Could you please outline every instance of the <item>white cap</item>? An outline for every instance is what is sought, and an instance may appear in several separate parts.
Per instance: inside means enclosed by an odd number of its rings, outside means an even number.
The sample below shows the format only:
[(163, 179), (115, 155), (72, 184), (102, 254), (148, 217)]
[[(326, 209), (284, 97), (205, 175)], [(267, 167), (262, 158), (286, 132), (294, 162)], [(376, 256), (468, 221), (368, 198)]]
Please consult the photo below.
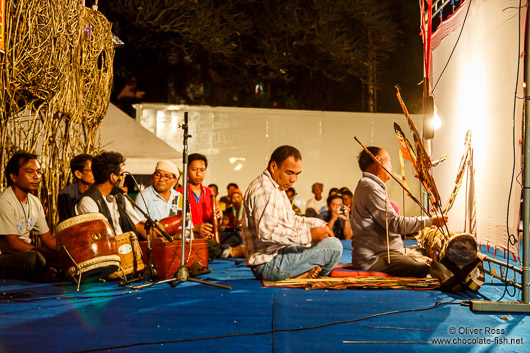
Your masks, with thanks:
[(176, 165), (172, 162), (167, 160), (162, 160), (157, 163), (155, 170), (160, 170), (168, 172), (173, 174), (177, 177), (179, 177), (179, 170)]

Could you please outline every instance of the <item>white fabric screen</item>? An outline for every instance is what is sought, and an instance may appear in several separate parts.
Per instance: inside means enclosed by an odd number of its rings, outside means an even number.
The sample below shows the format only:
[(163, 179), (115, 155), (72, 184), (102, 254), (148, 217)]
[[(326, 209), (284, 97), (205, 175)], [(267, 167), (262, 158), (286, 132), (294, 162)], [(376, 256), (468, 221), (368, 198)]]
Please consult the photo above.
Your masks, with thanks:
[[(458, 164), (464, 149), (464, 138), (467, 130), (472, 129), (472, 145), (474, 149), (475, 185), (477, 205), (477, 233), (479, 242), (505, 249), (507, 240), (507, 224), (511, 233), (517, 235), (521, 193), (521, 155), (522, 115), (523, 99), (513, 99), (517, 89), (517, 97), (523, 97), (523, 60), (526, 8), (519, 9), (519, 0), (470, 0), (465, 2), (453, 17), (443, 23), (433, 36), (432, 75), (431, 80), (439, 116), (443, 125), (435, 134), (433, 155), (449, 154), (449, 159), (433, 170), (443, 200), (452, 190)], [(450, 231), (462, 231), (465, 217), (464, 198), (465, 184), (449, 216)], [(512, 169), (515, 164), (515, 175), (512, 180)], [(510, 185), (513, 181), (513, 187), (510, 196)], [(509, 216), (507, 213), (509, 196)], [(518, 253), (518, 249), (510, 248)]]

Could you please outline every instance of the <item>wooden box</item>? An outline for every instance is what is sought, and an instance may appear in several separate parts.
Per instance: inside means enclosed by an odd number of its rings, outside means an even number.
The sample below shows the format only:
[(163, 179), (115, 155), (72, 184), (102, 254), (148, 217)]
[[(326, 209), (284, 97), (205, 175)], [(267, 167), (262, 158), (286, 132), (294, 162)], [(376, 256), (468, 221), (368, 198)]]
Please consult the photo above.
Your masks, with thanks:
[[(174, 277), (178, 269), (181, 265), (181, 257), (182, 249), (180, 240), (175, 240), (172, 242), (163, 241), (160, 239), (155, 239), (152, 243), (152, 249), (151, 258), (152, 264), (156, 266), (156, 272), (160, 279), (165, 279)], [(190, 267), (194, 262), (199, 262), (206, 267), (208, 266), (208, 245), (206, 239), (194, 239), (192, 242), (192, 248), (190, 253), (190, 243), (186, 241), (185, 248), (185, 256), (186, 260), (185, 265)], [(142, 251), (143, 260), (146, 266), (148, 265), (147, 252), (147, 241), (140, 241), (140, 244)]]

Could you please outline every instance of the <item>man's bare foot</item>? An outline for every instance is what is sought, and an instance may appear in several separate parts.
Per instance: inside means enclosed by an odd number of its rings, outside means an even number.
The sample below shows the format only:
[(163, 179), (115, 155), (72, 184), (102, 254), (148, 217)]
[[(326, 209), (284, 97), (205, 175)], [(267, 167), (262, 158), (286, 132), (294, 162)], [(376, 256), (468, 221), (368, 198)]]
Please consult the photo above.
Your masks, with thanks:
[(320, 266), (317, 266), (312, 269), (298, 276), (294, 277), (296, 279), (312, 279), (317, 278), (319, 274), (322, 270)]

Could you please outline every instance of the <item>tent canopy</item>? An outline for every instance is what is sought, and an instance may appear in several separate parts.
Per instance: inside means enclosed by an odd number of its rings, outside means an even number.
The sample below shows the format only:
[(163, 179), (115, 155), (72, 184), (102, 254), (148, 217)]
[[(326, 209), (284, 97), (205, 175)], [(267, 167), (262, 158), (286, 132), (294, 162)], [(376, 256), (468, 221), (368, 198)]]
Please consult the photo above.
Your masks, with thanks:
[(182, 154), (147, 130), (114, 105), (109, 104), (106, 116), (102, 123), (100, 131), (101, 135), (102, 149), (109, 151), (115, 151), (121, 153), (126, 159), (126, 170), (133, 174), (151, 174), (154, 170), (156, 163), (160, 160), (169, 160), (178, 165), (181, 164)]

